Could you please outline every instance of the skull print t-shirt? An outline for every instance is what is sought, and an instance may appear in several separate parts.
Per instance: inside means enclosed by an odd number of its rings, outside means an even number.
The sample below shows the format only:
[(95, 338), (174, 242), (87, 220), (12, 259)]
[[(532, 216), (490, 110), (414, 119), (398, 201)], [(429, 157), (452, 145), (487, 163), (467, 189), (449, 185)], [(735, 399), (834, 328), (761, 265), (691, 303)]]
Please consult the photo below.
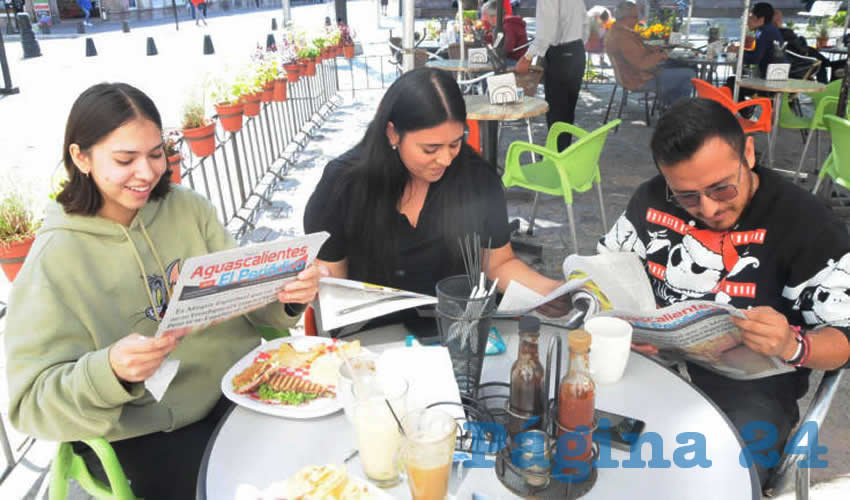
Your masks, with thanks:
[(693, 299), (718, 301), (743, 309), (758, 306), (770, 306), (786, 316), (790, 324), (812, 329), (822, 326), (836, 327), (850, 337), (850, 242), (845, 225), (817, 198), (768, 169), (755, 168), (760, 180), (759, 187), (734, 227), (724, 232), (713, 231), (666, 197), (666, 182), (660, 174), (641, 185), (614, 226), (599, 242), (599, 251), (628, 251), (637, 253), (646, 266), (658, 307)]

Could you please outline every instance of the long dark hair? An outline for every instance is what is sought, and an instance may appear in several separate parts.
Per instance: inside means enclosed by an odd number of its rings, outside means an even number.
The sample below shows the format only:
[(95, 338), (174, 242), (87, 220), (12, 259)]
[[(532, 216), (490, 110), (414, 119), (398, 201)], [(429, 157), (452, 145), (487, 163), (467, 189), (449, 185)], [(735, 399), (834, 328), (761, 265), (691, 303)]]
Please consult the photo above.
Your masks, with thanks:
[[(83, 175), (73, 161), (69, 148), (71, 144), (77, 144), (82, 152), (88, 152), (91, 148), (130, 120), (141, 118), (149, 119), (162, 131), (162, 123), (160, 115), (153, 101), (139, 89), (124, 83), (101, 83), (88, 88), (77, 98), (72, 107), (66, 125), (63, 152), (63, 161), (68, 177), (56, 199), (68, 214), (95, 215), (102, 206), (103, 198), (92, 176)], [(171, 172), (168, 168), (150, 194), (150, 200), (161, 199), (169, 192)]]
[[(419, 68), (401, 75), (388, 89), (381, 101), (375, 115), (359, 145), (359, 160), (342, 174), (342, 180), (336, 188), (336, 195), (347, 193), (352, 205), (344, 213), (327, 214), (331, 217), (343, 217), (348, 257), (362, 261), (369, 276), (388, 281), (395, 264), (401, 228), (397, 206), (411, 175), (401, 160), (398, 152), (392, 149), (386, 134), (387, 124), (392, 122), (397, 133), (403, 138), (406, 133), (438, 126), (448, 121), (466, 123), (466, 110), (463, 96), (457, 84), (447, 72), (426, 68)], [(481, 187), (482, 175), (493, 175), (485, 171), (486, 165), (468, 144), (464, 141), (457, 156), (443, 174), (439, 195), (432, 199), (439, 211), (441, 223), (440, 231), (449, 250), (453, 252), (458, 248), (457, 237), (475, 230), (474, 221), (466, 221), (459, 211), (472, 208), (470, 203), (484, 203), (482, 197), (475, 194)]]

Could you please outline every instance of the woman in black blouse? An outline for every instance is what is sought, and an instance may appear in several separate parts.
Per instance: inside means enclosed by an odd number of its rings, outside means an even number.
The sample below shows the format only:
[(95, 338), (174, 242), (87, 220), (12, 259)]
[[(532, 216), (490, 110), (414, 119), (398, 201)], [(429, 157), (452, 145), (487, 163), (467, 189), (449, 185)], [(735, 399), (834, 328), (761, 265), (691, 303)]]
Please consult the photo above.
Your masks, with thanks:
[(466, 108), (460, 89), (448, 73), (422, 67), (404, 74), (387, 90), (363, 139), (351, 150), (329, 163), (306, 208), (304, 223), (306, 232), (325, 230), (332, 234), (318, 255), (333, 276), (369, 282), (434, 295), (436, 282), (447, 276), (465, 273), (457, 238), (475, 233), (481, 237), (482, 245), (492, 248), (488, 273), (490, 279), (499, 278), (499, 288), (503, 290), (513, 279), (542, 294), (547, 294), (561, 283), (538, 274), (515, 256), (509, 242), (510, 233), (501, 181), (494, 169), (465, 143)]

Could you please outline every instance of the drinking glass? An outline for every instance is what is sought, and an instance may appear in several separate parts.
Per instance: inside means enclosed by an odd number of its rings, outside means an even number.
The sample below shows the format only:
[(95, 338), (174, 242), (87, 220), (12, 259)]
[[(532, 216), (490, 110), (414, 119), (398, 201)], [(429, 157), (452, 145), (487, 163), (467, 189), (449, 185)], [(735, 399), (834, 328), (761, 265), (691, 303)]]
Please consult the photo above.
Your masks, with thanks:
[(447, 495), (457, 430), (457, 424), (450, 415), (440, 410), (431, 408), (411, 411), (403, 420), (404, 433), (402, 459), (413, 500), (443, 500)]
[[(353, 407), (354, 401), (353, 384), (353, 380), (347, 364), (343, 363), (339, 368), (338, 372), (339, 376), (339, 381), (337, 389), (337, 396), (344, 411), (346, 419), (353, 424)], [(356, 375), (362, 384), (374, 384), (376, 375), (376, 365), (377, 355), (370, 353), (363, 353), (350, 359), (350, 363)]]
[(401, 441), (401, 436), (395, 416), (400, 420), (406, 415), (407, 405), (406, 401), (408, 382), (402, 378), (381, 379), (375, 383), (352, 387), (355, 398), (353, 406), (353, 419), (360, 459), (366, 477), (379, 487), (384, 488), (392, 487), (401, 482), (398, 457)]

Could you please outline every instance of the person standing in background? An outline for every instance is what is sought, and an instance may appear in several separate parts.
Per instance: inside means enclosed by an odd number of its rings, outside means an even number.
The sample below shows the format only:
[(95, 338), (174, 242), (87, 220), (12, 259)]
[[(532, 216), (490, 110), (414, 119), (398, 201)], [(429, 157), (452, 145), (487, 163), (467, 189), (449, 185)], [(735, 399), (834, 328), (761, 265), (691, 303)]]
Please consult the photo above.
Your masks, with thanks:
[(203, 20), (204, 26), (208, 26), (206, 21), (207, 13), (207, 5), (206, 0), (190, 0), (191, 4), (197, 9), (198, 13), (196, 20), (196, 26), (199, 26), (199, 22)]
[[(585, 53), (584, 44), (586, 16), (586, 8), (583, 0), (537, 0), (536, 11), (536, 36), (525, 55), (517, 64), (516, 71), (522, 73), (528, 72), (532, 59), (536, 56), (544, 57), (545, 63), (544, 81), (545, 97), (549, 105), (547, 116), (547, 123), (550, 128), (554, 122), (561, 121), (572, 124), (575, 120), (575, 110), (585, 68)], [(571, 144), (572, 138), (571, 134), (562, 134), (558, 139), (558, 150), (564, 150)]]
[(92, 5), (90, 0), (77, 0), (78, 4), (82, 10), (85, 16), (84, 25), (87, 26), (93, 26), (89, 21), (90, 17), (90, 13), (92, 9)]

